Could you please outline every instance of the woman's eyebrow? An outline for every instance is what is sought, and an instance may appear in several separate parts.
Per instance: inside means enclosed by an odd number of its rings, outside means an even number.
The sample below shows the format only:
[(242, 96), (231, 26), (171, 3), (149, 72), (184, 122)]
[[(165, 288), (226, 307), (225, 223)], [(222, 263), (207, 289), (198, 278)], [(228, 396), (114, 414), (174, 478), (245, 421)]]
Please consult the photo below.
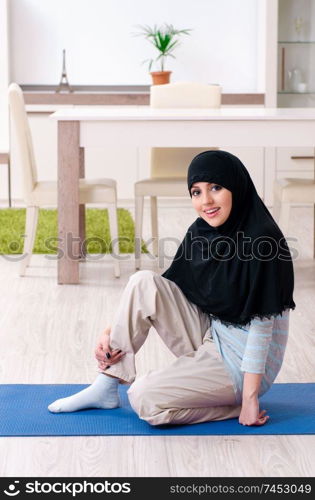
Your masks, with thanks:
[[(193, 184), (191, 187), (191, 189), (194, 188), (200, 188), (200, 186)], [(206, 184), (212, 186), (213, 185), (217, 185), (217, 183), (208, 183)]]

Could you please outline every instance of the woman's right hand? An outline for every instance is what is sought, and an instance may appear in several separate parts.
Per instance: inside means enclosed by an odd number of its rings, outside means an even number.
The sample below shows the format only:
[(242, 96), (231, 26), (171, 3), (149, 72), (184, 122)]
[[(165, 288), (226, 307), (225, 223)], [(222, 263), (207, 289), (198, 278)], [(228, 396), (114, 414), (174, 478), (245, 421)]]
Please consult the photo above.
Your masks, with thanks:
[(246, 426), (261, 426), (265, 424), (269, 419), (269, 415), (266, 415), (266, 410), (260, 411), (258, 397), (254, 396), (249, 398), (243, 398), (242, 405), (239, 419), (239, 423)]
[(95, 350), (95, 357), (98, 362), (98, 366), (101, 370), (105, 370), (105, 369), (121, 360), (125, 353), (118, 349), (112, 350), (110, 346), (110, 336), (111, 328), (107, 327), (104, 331), (101, 337), (98, 342), (97, 346)]

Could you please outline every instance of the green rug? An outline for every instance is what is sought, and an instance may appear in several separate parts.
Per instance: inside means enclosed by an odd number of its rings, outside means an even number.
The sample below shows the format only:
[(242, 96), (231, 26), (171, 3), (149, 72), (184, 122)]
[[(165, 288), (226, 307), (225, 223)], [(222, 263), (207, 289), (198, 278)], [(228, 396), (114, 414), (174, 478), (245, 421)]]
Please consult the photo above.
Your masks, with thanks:
[[(23, 252), (26, 209), (0, 209), (0, 254), (19, 254)], [(87, 253), (111, 253), (109, 229), (108, 213), (107, 209), (92, 209), (88, 208), (86, 211), (86, 231)], [(57, 245), (57, 209), (40, 209), (35, 243), (33, 253), (44, 254), (55, 254)], [(120, 208), (117, 210), (118, 215), (119, 249), (121, 253), (134, 253), (134, 222), (128, 210)], [(147, 253), (146, 245), (142, 244), (142, 252)]]

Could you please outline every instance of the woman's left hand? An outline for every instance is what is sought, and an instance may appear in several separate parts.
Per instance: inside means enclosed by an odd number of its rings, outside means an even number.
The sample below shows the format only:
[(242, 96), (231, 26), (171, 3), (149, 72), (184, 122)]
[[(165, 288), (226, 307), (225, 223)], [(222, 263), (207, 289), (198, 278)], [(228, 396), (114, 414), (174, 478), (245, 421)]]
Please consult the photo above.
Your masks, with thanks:
[(259, 404), (258, 397), (256, 396), (251, 398), (245, 399), (243, 398), (242, 406), (241, 411), (239, 418), (239, 423), (243, 425), (252, 426), (254, 425), (259, 426), (263, 425), (269, 420), (269, 416), (266, 414), (266, 410), (259, 411)]

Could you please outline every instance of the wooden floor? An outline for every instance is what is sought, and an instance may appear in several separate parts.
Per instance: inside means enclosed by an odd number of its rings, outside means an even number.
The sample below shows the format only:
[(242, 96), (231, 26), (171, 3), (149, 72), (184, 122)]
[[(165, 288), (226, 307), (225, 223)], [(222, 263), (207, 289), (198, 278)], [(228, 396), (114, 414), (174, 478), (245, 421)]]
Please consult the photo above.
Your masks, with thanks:
[[(104, 327), (110, 323), (122, 291), (128, 278), (134, 271), (132, 257), (122, 262), (122, 278), (113, 279), (113, 267), (108, 257), (81, 264), (81, 285), (56, 285), (56, 262), (44, 256), (34, 255), (26, 278), (18, 277), (18, 263), (0, 256), (0, 383), (90, 383), (95, 379), (96, 369), (93, 354), (95, 344)], [(0, 443), (0, 476), (88, 476), (115, 477), (158, 476), (181, 477), (243, 476), (306, 477), (315, 475), (315, 436), (294, 436), (178, 436), (75, 437), (1, 438)], [(305, 207), (293, 209), (290, 233), (299, 240), (293, 243), (300, 253), (295, 262), (295, 300), (298, 307), (291, 314), (289, 342), (284, 363), (277, 382), (315, 382), (314, 354), (315, 332), (315, 262), (312, 258), (312, 209)], [(168, 237), (181, 239), (187, 227), (195, 217), (190, 207), (177, 205), (160, 208), (161, 236), (168, 239), (165, 251), (172, 255), (177, 242)], [(137, 356), (137, 367), (140, 374), (150, 369), (165, 366), (174, 358), (152, 330), (146, 343)], [(143, 261), (143, 268), (157, 269), (155, 262), (147, 256)], [(145, 227), (149, 227), (147, 212)], [(165, 260), (164, 267), (170, 262)]]

